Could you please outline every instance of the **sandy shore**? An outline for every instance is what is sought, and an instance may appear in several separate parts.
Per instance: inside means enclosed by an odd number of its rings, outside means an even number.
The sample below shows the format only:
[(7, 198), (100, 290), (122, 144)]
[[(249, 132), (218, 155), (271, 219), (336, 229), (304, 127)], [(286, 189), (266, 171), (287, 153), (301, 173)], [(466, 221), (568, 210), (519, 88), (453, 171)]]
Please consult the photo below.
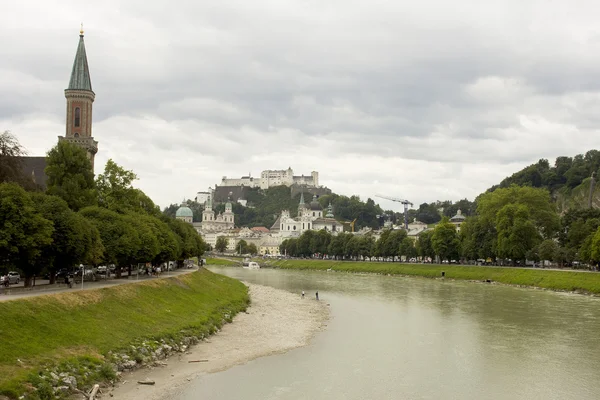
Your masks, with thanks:
[[(250, 287), (251, 304), (246, 313), (241, 313), (235, 317), (233, 323), (225, 325), (222, 330), (207, 341), (196, 345), (184, 354), (175, 355), (165, 361), (164, 366), (141, 369), (121, 375), (122, 382), (109, 392), (117, 399), (138, 400), (158, 400), (171, 398), (173, 394), (182, 390), (196, 377), (203, 374), (225, 370), (235, 365), (242, 364), (259, 357), (284, 352), (307, 344), (314, 335), (324, 327), (329, 315), (329, 310), (326, 301), (317, 301), (312, 298), (301, 299), (299, 295), (268, 287), (245, 283)], [(155, 385), (141, 385), (136, 382), (148, 379), (155, 381)], [(188, 362), (194, 360), (209, 360), (206, 362)], [(106, 390), (102, 398), (108, 398)]]

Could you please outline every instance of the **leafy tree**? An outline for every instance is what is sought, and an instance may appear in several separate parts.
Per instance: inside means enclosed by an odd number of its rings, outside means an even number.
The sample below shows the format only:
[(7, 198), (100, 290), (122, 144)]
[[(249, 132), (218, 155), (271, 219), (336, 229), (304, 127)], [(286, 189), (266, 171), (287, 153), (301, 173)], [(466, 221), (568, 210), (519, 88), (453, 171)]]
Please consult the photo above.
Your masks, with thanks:
[(131, 219), (119, 213), (96, 206), (81, 209), (80, 214), (91, 222), (97, 229), (99, 233), (105, 249), (102, 259), (106, 264), (113, 264), (117, 266), (116, 273), (119, 277), (121, 273), (121, 267), (125, 267), (130, 268), (132, 260), (136, 260), (142, 245), (142, 241), (135, 225), (131, 224)]
[(444, 217), (440, 223), (435, 226), (431, 239), (431, 244), (434, 251), (440, 258), (442, 260), (458, 258), (459, 248), (460, 242), (454, 225), (450, 223), (448, 218)]
[(428, 230), (419, 234), (416, 244), (416, 248), (418, 255), (425, 258), (429, 258), (434, 259), (435, 257), (435, 251), (433, 247), (432, 240), (433, 235), (434, 231), (432, 230)]
[(47, 183), (47, 192), (48, 194), (57, 196), (65, 200), (72, 210), (77, 211), (85, 207), (97, 204), (97, 194), (94, 181), (94, 175), (90, 161), (85, 150), (78, 146), (66, 141), (60, 141), (57, 145), (48, 152), (46, 161), (47, 165), (45, 171), (48, 178)]
[(245, 240), (241, 239), (243, 240), (238, 241), (236, 245), (236, 253), (237, 251), (239, 255), (246, 254), (248, 253), (248, 244)]
[(412, 239), (408, 237), (404, 237), (401, 241), (399, 249), (399, 254), (400, 256), (404, 256), (408, 259), (415, 257), (416, 257), (417, 253), (416, 246), (415, 248), (415, 243)]
[(228, 246), (229, 242), (228, 238), (224, 236), (218, 236), (217, 239), (215, 246), (215, 250), (222, 253), (225, 252)]
[(499, 211), (496, 219), (497, 223), (498, 240), (497, 251), (499, 257), (512, 259), (513, 265), (518, 260), (525, 260), (528, 251), (536, 246), (541, 240), (541, 236), (535, 225), (527, 206), (523, 204), (506, 204)]
[(252, 255), (254, 255), (258, 254), (258, 250), (255, 244), (254, 243), (250, 243), (247, 248), (248, 253)]
[(26, 156), (27, 154), (26, 150), (22, 147), (16, 137), (8, 131), (0, 132), (0, 183), (12, 182), (17, 183), (27, 189), (35, 189), (33, 182), (29, 181), (23, 174), (23, 164), (22, 157)]
[(31, 279), (40, 272), (40, 259), (43, 249), (52, 243), (53, 226), (51, 221), (47, 220), (37, 211), (29, 194), (21, 187), (13, 183), (1, 183), (0, 188), (0, 236), (0, 262), (15, 267), (23, 273), (26, 287), (30, 285)]
[(541, 260), (545, 260), (552, 261), (556, 258), (559, 248), (558, 244), (554, 240), (548, 239), (540, 243), (538, 247), (538, 254)]
[(459, 235), (461, 244), (461, 253), (462, 257), (468, 260), (496, 258), (497, 238), (497, 232), (493, 221), (483, 219), (478, 216), (469, 217), (462, 223)]
[(442, 218), (438, 210), (438, 207), (434, 203), (428, 204), (429, 203), (424, 203), (420, 205), (416, 215), (416, 219), (427, 224), (437, 223)]
[(477, 212), (485, 224), (491, 222), (497, 225), (497, 218), (498, 214), (503, 207), (510, 204), (522, 205), (527, 212), (528, 216), (536, 230), (545, 238), (552, 238), (557, 232), (559, 225), (559, 220), (555, 206), (551, 201), (548, 190), (528, 187), (510, 186), (512, 187), (499, 189), (493, 192), (489, 192), (480, 196), (478, 200)]
[(110, 158), (106, 164), (104, 173), (99, 175), (96, 180), (96, 185), (98, 189), (99, 205), (105, 208), (122, 213), (131, 212), (135, 212), (157, 216), (161, 211), (155, 206), (151, 199), (145, 195), (142, 191), (133, 187), (132, 183), (137, 180), (137, 176), (133, 171), (127, 170), (117, 164)]
[(55, 272), (61, 268), (70, 268), (79, 263), (99, 260), (104, 250), (98, 231), (87, 219), (72, 211), (64, 200), (56, 196), (52, 196), (41, 193), (31, 193), (32, 198), (35, 208), (43, 217), (52, 222), (53, 226), (52, 243), (43, 247), (38, 263), (37, 269), (40, 270), (46, 267), (50, 273), (50, 281), (54, 284)]

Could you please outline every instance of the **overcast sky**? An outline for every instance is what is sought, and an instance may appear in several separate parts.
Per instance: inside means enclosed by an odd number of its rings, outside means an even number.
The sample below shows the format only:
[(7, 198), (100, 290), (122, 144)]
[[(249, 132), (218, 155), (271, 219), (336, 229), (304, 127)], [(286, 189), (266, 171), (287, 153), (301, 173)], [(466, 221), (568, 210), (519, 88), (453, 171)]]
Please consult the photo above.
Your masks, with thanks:
[[(3, 5), (0, 21), (0, 130), (11, 130), (32, 155), (44, 155), (65, 132), (65, 94), (78, 41), (79, 24), (83, 21), (92, 85), (95, 93), (93, 135), (99, 142), (95, 173), (101, 173), (108, 158), (139, 174), (137, 185), (162, 207), (189, 197), (220, 182), (221, 176), (259, 175), (263, 169), (287, 169), (290, 165), (297, 175), (319, 170), (321, 183), (339, 194), (359, 194), (364, 200), (378, 193), (409, 199), (416, 205), (436, 200), (471, 199), (508, 175), (542, 158), (579, 154), (599, 146), (598, 123), (600, 119), (600, 2), (577, 0), (577, 6), (561, 0), (446, 1), (318, 0), (222, 0), (216, 1), (110, 0), (82, 2), (67, 0), (22, 0)], [(377, 200), (385, 208), (401, 208), (385, 200)]]

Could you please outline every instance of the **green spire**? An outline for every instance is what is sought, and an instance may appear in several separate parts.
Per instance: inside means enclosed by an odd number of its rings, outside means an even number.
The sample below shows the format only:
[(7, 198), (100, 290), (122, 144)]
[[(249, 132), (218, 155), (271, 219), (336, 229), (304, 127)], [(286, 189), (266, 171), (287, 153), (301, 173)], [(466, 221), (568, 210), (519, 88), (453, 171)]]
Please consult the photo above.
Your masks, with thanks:
[(302, 190), (301, 195), (299, 203), (299, 207), (300, 207), (304, 206), (305, 202), (304, 201), (303, 191)]
[(333, 210), (332, 208), (331, 201), (328, 206), (327, 211), (326, 217), (329, 218), (334, 218)]
[(91, 81), (89, 71), (85, 47), (84, 40), (83, 29), (80, 32), (80, 38), (69, 83), (68, 90), (81, 90), (92, 91)]

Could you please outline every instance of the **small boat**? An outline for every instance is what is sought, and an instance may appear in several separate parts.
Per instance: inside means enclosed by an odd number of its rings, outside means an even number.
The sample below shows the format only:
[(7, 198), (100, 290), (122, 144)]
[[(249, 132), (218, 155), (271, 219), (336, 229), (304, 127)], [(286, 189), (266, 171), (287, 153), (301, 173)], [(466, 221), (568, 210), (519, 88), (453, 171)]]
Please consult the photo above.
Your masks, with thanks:
[(258, 263), (254, 262), (249, 262), (247, 266), (243, 266), (243, 268), (248, 269), (260, 269), (260, 265)]

